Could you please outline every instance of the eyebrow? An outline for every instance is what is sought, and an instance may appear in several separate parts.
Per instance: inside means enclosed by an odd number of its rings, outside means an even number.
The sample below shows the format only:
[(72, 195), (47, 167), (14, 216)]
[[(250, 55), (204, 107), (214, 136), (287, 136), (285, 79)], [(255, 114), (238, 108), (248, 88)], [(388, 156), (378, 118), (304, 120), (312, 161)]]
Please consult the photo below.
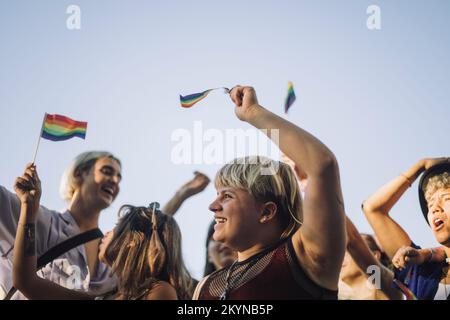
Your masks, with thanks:
[[(102, 169), (106, 169), (105, 168), (110, 170), (114, 172), (116, 172), (116, 170), (110, 165), (104, 165), (100, 168)], [(120, 171), (118, 171), (118, 175), (121, 180), (122, 178), (122, 176)]]
[(228, 192), (233, 194), (233, 195), (237, 194), (230, 188), (226, 188), (224, 189), (219, 192), (216, 193), (218, 194), (222, 194)]

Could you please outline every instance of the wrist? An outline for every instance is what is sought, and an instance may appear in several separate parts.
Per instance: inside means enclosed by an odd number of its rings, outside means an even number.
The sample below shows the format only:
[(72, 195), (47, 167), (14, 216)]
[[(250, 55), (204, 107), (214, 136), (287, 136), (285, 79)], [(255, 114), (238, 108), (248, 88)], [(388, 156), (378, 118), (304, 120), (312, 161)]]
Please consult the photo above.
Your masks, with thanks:
[(411, 186), (412, 184), (417, 178), (425, 169), (425, 167), (424, 160), (421, 160), (413, 166), (408, 170), (402, 173), (401, 175), (406, 178), (408, 182), (410, 185)]
[(426, 164), (426, 159), (422, 159), (420, 160), (416, 163), (414, 167), (417, 172), (417, 174), (419, 174), (423, 172), (424, 170), (425, 172)]
[(35, 205), (32, 204), (22, 203), (21, 212), (20, 216), (19, 223), (25, 224), (26, 223), (35, 223), (37, 216), (38, 208), (35, 208)]
[(245, 121), (254, 126), (260, 129), (265, 128), (266, 126), (267, 119), (269, 118), (272, 113), (260, 105), (259, 104), (254, 107), (253, 107), (249, 114), (249, 115)]

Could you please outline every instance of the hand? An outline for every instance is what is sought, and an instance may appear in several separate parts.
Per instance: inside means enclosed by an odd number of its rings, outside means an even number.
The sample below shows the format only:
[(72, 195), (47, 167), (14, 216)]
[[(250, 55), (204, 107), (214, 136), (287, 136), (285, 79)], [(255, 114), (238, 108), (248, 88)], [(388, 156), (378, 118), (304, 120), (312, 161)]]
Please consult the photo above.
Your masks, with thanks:
[(41, 183), (36, 170), (36, 166), (33, 164), (28, 164), (23, 175), (17, 178), (14, 185), (14, 189), (20, 200), (23, 205), (27, 205), (31, 207), (33, 213), (36, 213), (39, 207), (41, 194)]
[(392, 260), (393, 265), (398, 269), (401, 270), (412, 264), (416, 265), (420, 265), (427, 261), (430, 257), (430, 251), (426, 250), (421, 250), (413, 248), (409, 246), (402, 246), (397, 252), (394, 256)]
[(253, 87), (244, 87), (238, 85), (233, 88), (230, 93), (230, 97), (235, 104), (236, 105), (235, 112), (238, 118), (242, 121), (248, 122), (254, 117), (257, 110), (262, 108), (258, 103), (256, 93)]
[(197, 171), (195, 171), (194, 174), (195, 175), (193, 179), (189, 181), (180, 188), (179, 192), (186, 198), (192, 196), (201, 192), (206, 188), (210, 181), (210, 179), (204, 174)]
[(435, 165), (442, 163), (449, 162), (450, 164), (450, 158), (446, 157), (442, 157), (440, 158), (430, 158), (422, 159), (424, 169), (426, 170)]

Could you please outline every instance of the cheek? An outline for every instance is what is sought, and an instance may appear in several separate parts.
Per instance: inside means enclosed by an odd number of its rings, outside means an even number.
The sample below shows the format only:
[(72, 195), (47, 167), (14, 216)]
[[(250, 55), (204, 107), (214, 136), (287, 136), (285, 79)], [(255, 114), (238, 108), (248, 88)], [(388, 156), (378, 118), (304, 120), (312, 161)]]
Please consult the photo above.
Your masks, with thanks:
[(430, 226), (432, 225), (432, 214), (429, 212), (427, 215), (427, 220)]
[(447, 203), (444, 203), (443, 209), (445, 214), (448, 220), (450, 217), (450, 202), (448, 201), (445, 202)]
[(97, 184), (102, 182), (104, 179), (104, 175), (99, 172), (96, 172), (94, 175), (94, 179), (93, 179), (96, 184), (97, 182)]

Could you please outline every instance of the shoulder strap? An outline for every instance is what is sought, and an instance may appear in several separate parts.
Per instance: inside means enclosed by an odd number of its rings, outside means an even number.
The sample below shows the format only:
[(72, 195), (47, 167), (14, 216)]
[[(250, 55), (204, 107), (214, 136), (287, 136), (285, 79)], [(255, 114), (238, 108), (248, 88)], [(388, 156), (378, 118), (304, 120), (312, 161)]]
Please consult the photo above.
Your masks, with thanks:
[[(91, 230), (81, 233), (62, 242), (56, 245), (47, 251), (41, 256), (37, 260), (37, 270), (39, 270), (46, 265), (63, 254), (83, 244), (91, 241), (95, 239), (103, 237), (103, 234), (100, 229), (96, 228)], [(13, 286), (10, 290), (4, 299), (5, 300), (10, 300), (17, 290)]]
[(103, 237), (103, 233), (97, 228), (79, 234), (64, 241), (51, 248), (40, 257), (38, 258), (37, 263), (37, 269), (40, 269), (58, 257), (74, 248), (91, 241), (95, 239)]

